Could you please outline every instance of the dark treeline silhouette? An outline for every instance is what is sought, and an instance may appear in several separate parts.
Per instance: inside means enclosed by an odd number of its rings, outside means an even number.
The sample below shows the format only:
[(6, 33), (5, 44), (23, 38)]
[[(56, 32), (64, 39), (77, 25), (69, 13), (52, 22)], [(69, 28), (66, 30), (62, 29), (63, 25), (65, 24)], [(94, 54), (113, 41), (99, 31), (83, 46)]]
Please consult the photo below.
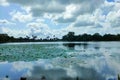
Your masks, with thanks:
[(49, 36), (43, 39), (42, 38), (38, 39), (37, 36), (32, 35), (32, 38), (31, 38), (28, 36), (27, 35), (24, 39), (23, 37), (15, 38), (13, 36), (9, 36), (6, 34), (0, 34), (0, 43), (11, 42), (40, 42), (44, 41), (42, 42), (53, 41), (120, 41), (120, 34), (114, 35), (116, 34), (109, 34), (101, 35), (98, 33), (92, 34), (94, 35), (89, 34), (85, 34), (87, 33), (80, 35), (75, 35), (75, 33), (73, 32), (67, 32), (69, 33), (65, 35), (61, 38), (63, 39), (60, 39), (54, 36), (54, 38), (50, 38)]
[(92, 34), (94, 35), (89, 34), (85, 34), (87, 33), (80, 35), (75, 35), (75, 33), (73, 32), (69, 32), (68, 34), (63, 36), (62, 40), (65, 41), (120, 41), (120, 34), (115, 35), (113, 34), (107, 34), (103, 35), (103, 36), (98, 33)]
[(56, 37), (52, 38), (49, 37), (49, 36), (43, 39), (42, 38), (38, 39), (37, 40), (37, 36), (32, 35), (32, 38), (31, 38), (28, 36), (27, 35), (24, 39), (23, 37), (15, 38), (13, 36), (9, 36), (6, 34), (0, 34), (0, 43), (13, 42), (40, 42), (44, 41), (42, 42), (53, 41), (59, 41), (61, 40)]

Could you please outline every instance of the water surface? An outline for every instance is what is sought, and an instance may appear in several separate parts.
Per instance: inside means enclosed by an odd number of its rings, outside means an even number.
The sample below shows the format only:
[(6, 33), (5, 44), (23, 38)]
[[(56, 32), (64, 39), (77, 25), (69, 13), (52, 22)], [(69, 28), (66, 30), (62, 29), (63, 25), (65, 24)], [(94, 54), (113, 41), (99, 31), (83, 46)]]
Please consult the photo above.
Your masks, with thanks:
[(22, 77), (26, 77), (27, 79), (28, 80), (40, 80), (43, 76), (48, 80), (95, 80), (117, 80), (117, 75), (120, 74), (120, 67), (119, 69), (120, 63), (120, 42), (30, 42), (26, 43), (8, 43), (0, 44), (0, 80), (7, 79), (5, 78), (12, 80), (19, 80), (21, 76)]

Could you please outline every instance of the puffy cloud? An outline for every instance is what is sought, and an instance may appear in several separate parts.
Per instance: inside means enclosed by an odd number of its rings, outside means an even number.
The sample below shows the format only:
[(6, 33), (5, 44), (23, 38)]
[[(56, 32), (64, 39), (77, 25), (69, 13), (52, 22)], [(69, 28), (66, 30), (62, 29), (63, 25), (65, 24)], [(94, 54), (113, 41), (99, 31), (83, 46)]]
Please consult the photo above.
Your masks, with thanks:
[[(29, 33), (29, 35), (36, 35), (40, 37), (53, 36), (55, 33), (57, 36), (61, 36), (63, 35), (69, 31), (73, 31), (77, 33), (75, 34), (84, 33), (93, 33), (97, 32), (104, 33), (108, 33), (110, 32), (115, 33), (113, 28), (115, 28), (119, 27), (120, 23), (119, 24), (120, 20), (120, 5), (119, 0), (114, 1), (110, 2), (106, 0), (97, 0), (99, 1), (93, 0), (55, 0), (49, 1), (51, 0), (35, 0), (37, 1), (31, 0), (32, 1), (26, 0), (22, 0), (18, 1), (14, 0), (6, 0), (8, 3), (13, 4), (19, 4), (23, 9), (24, 7), (25, 12), (15, 11), (14, 10), (11, 14), (13, 22), (14, 21), (24, 22), (28, 25), (26, 26), (30, 26), (26, 28), (30, 28), (27, 33)], [(51, 22), (55, 22), (57, 25), (61, 26), (61, 24), (68, 24), (68, 25), (59, 30), (53, 29), (51, 29), (51, 27), (48, 22), (46, 20), (47, 19), (51, 20)], [(37, 21), (38, 18), (42, 18), (46, 21)], [(116, 33), (118, 33), (117, 31)], [(110, 29), (107, 29), (108, 28)]]
[(16, 24), (5, 19), (0, 19), (0, 25), (7, 25)]
[(75, 21), (76, 19), (76, 15), (72, 14), (77, 10), (77, 6), (75, 4), (71, 4), (71, 5), (66, 6), (66, 9), (64, 13), (61, 14), (63, 15), (57, 16), (57, 18), (53, 19), (57, 22), (62, 23), (70, 23)]
[(0, 6), (8, 6), (10, 4), (5, 0), (0, 0)]
[[(76, 6), (76, 11), (73, 13), (77, 14), (90, 13), (92, 12), (101, 5), (104, 1), (105, 0), (100, 0), (98, 1), (94, 0), (88, 1), (90, 0), (83, 0), (85, 1), (79, 0), (73, 0), (75, 1), (71, 0), (66, 0), (68, 1), (64, 0), (66, 1), (62, 0), (58, 1), (60, 0), (56, 1), (57, 0), (48, 1), (50, 0), (39, 0), (33, 1), (35, 0), (27, 1), (29, 0), (24, 1), (24, 0), (19, 1), (13, 0), (6, 0), (10, 3), (15, 3), (20, 4), (24, 6), (28, 6), (31, 7), (31, 12), (32, 12), (34, 16), (39, 16), (45, 13), (60, 13), (65, 12), (67, 6), (72, 5), (70, 4), (78, 5), (80, 6)], [(71, 8), (73, 7), (69, 7), (69, 9)]]
[[(115, 27), (119, 27), (120, 24), (119, 23), (120, 22), (120, 15), (119, 14), (120, 14), (120, 3), (118, 1), (115, 1), (115, 2), (108, 2), (106, 0), (99, 10), (101, 10), (101, 14), (99, 16), (104, 16), (103, 21), (104, 21), (104, 24), (108, 24), (109, 25), (109, 27), (113, 27), (114, 29)], [(99, 17), (96, 17), (97, 20)], [(103, 25), (104, 27), (105, 25)], [(98, 16), (98, 15), (97, 15)], [(100, 22), (100, 21), (99, 22)]]
[(54, 36), (54, 35), (59, 38), (60, 38), (68, 32), (66, 29), (67, 28), (57, 29), (51, 29), (49, 25), (45, 23), (45, 20), (43, 19), (36, 19), (35, 21), (27, 24), (27, 28), (29, 28), (30, 32), (29, 33), (30, 37), (31, 35), (35, 35), (39, 38), (45, 38), (49, 36), (51, 38), (55, 37)]
[(30, 21), (34, 18), (32, 18), (32, 14), (31, 13), (27, 13), (16, 11), (14, 11), (9, 14), (12, 16), (12, 20), (14, 21), (25, 22)]
[[(67, 29), (71, 31), (73, 31), (77, 33), (75, 34), (82, 33), (89, 33), (94, 34), (92, 33), (98, 32), (102, 34), (109, 33), (114, 33), (114, 34), (118, 33), (118, 30), (114, 29), (113, 28), (120, 27), (119, 24), (120, 26), (119, 21), (120, 23), (120, 14), (119, 16), (120, 12), (120, 7), (119, 5), (120, 3), (116, 2), (109, 2), (105, 1), (104, 4), (103, 4), (98, 8), (91, 14), (87, 14), (79, 15), (76, 20), (69, 25)], [(116, 28), (118, 29), (120, 28)]]
[(74, 23), (73, 24), (74, 27), (79, 27), (84, 26), (82, 27), (87, 26), (93, 26), (94, 24), (94, 20), (95, 22), (94, 17), (95, 16), (87, 15), (83, 15), (78, 17), (76, 22)]
[(47, 36), (51, 36), (52, 35), (50, 30), (47, 24), (45, 24), (43, 20), (36, 20), (36, 22), (32, 22), (27, 24), (27, 28), (28, 26), (30, 30), (30, 35), (35, 35), (41, 38), (46, 38)]
[(29, 34), (29, 30), (19, 30), (13, 29), (6, 27), (0, 27), (0, 31), (2, 31), (2, 33), (5, 33), (11, 36), (18, 37), (24, 37)]
[(110, 22), (111, 27), (120, 27), (120, 10), (116, 11), (115, 11), (108, 13), (108, 15), (106, 16), (106, 20), (109, 24)]
[[(12, 0), (8, 0), (8, 2), (12, 3), (16, 3), (20, 4), (24, 6), (28, 6), (31, 7), (31, 12), (32, 12), (34, 16), (39, 16), (44, 14), (45, 13), (59, 13), (64, 11), (64, 5), (61, 4), (56, 1), (52, 0), (52, 1), (47, 0), (43, 0), (42, 2), (42, 0), (38, 0), (34, 1), (34, 0), (29, 1), (25, 0), (27, 1), (22, 0), (20, 1)], [(34, 6), (33, 7), (33, 5), (34, 5)], [(57, 6), (57, 7), (56, 8), (56, 6)]]
[[(75, 21), (79, 15), (82, 15), (87, 13), (90, 14), (94, 12), (100, 5), (100, 3), (104, 2), (101, 0), (101, 1), (96, 7), (95, 5), (97, 4), (94, 5), (93, 3), (97, 3), (93, 0), (90, 2), (86, 0), (87, 1), (79, 1), (81, 2), (77, 1), (70, 1), (70, 4), (66, 5), (65, 10), (61, 15), (62, 16), (58, 16), (55, 20), (56, 21), (59, 23), (68, 23), (69, 22), (70, 23)], [(86, 5), (88, 6), (85, 6)]]

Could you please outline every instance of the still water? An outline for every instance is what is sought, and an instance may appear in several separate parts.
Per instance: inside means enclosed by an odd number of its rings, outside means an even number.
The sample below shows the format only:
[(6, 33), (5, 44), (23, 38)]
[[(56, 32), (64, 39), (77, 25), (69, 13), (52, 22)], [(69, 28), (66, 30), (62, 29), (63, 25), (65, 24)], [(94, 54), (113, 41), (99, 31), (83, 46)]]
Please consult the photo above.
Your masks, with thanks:
[(21, 77), (24, 77), (28, 79), (26, 80), (42, 80), (43, 76), (45, 80), (117, 80), (117, 78), (120, 73), (120, 42), (29, 42), (27, 43), (8, 43), (0, 44), (0, 80), (20, 80)]

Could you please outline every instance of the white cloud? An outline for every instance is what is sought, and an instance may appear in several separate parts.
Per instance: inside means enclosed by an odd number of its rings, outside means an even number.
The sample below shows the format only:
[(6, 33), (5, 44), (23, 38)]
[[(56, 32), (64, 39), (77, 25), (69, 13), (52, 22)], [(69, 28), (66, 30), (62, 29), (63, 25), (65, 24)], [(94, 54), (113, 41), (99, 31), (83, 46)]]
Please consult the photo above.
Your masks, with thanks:
[(106, 22), (110, 23), (111, 27), (120, 27), (120, 9), (117, 11), (115, 11), (109, 12), (107, 16), (106, 17)]
[(40, 38), (46, 38), (47, 36), (51, 36), (52, 34), (51, 35), (51, 30), (49, 28), (47, 24), (45, 24), (43, 20), (38, 20), (37, 18), (36, 22), (32, 22), (27, 24), (27, 25), (30, 30), (30, 35), (35, 35), (39, 37)]
[(16, 24), (5, 19), (0, 19), (0, 25), (9, 25)]
[(93, 26), (95, 23), (95, 19), (93, 15), (89, 15), (85, 14), (87, 15), (80, 15), (77, 19), (73, 24), (74, 27), (80, 27), (83, 26), (81, 27), (89, 26)]
[(92, 34), (98, 32), (102, 34), (109, 33), (115, 33), (113, 34), (119, 33), (118, 30), (112, 28), (120, 27), (120, 22), (119, 24), (120, 20), (120, 8), (119, 8), (120, 6), (117, 4), (120, 4), (120, 3), (110, 2), (105, 1), (103, 5), (95, 10), (94, 13), (90, 14), (87, 14), (79, 15), (76, 20), (69, 25), (67, 30), (76, 32), (76, 34), (84, 33), (88, 33)]
[[(5, 26), (7, 27), (5, 27), (1, 26), (0, 29), (1, 34), (2, 33), (6, 33), (10, 35), (8, 36), (20, 37), (24, 37), (28, 36), (32, 37), (32, 35), (38, 36), (36, 37), (39, 38), (45, 38), (49, 36), (50, 38), (54, 38), (54, 35), (59, 38), (61, 38), (64, 34), (68, 34), (66, 33), (69, 32), (64, 29), (56, 29), (58, 30), (54, 29), (50, 29), (50, 28), (46, 23), (45, 25), (45, 20), (43, 19), (35, 19), (34, 22), (27, 23), (25, 26), (26, 26), (26, 29), (24, 30), (21, 29), (20, 31), (19, 29), (17, 30), (10, 27)], [(8, 23), (6, 24), (10, 23), (6, 20), (1, 20), (2, 25), (4, 23)], [(13, 27), (18, 27), (16, 25)]]
[[(57, 15), (55, 16), (57, 17), (52, 17), (55, 22), (60, 23), (70, 23), (75, 21), (76, 19), (76, 15), (74, 15), (74, 11), (75, 13), (76, 11), (79, 6), (74, 4), (71, 4), (65, 7), (65, 12), (61, 13), (63, 14)], [(77, 6), (78, 6), (78, 7), (77, 8)]]
[[(70, 3), (65, 6), (65, 11), (63, 12), (58, 16), (56, 17), (58, 18), (55, 18), (53, 17), (56, 22), (61, 23), (70, 23), (75, 21), (76, 20), (78, 16), (85, 14), (91, 14), (100, 6), (103, 1), (101, 0), (100, 3), (97, 3), (97, 2), (93, 0), (90, 2), (88, 0), (84, 1), (78, 1), (74, 0), (76, 1), (70, 1)], [(94, 4), (95, 3), (97, 4)]]
[(51, 38), (55, 37), (54, 36), (54, 35), (59, 38), (60, 38), (64, 35), (67, 34), (68, 31), (64, 28), (60, 29), (51, 29), (49, 25), (45, 23), (44, 19), (38, 19), (33, 22), (27, 24), (27, 28), (28, 27), (30, 31), (29, 35), (32, 36), (30, 35), (35, 35), (39, 38), (45, 38), (49, 36)]
[[(63, 35), (69, 31), (73, 31), (77, 33), (75, 34), (84, 33), (96, 33), (94, 32), (107, 33), (112, 32), (113, 28), (115, 28), (120, 27), (119, 24), (120, 26), (120, 5), (119, 1), (111, 2), (106, 1), (108, 0), (98, 0), (100, 1), (92, 0), (55, 0), (49, 1), (51, 0), (35, 0), (37, 1), (31, 0), (32, 1), (24, 0), (17, 1), (15, 0), (7, 0), (7, 2), (11, 4), (11, 3), (18, 4), (21, 6), (23, 12), (18, 11), (14, 11), (11, 13), (12, 19), (12, 20), (16, 21), (23, 22), (28, 25), (24, 25), (28, 27), (29, 25), (27, 34), (32, 35), (36, 35), (40, 37), (52, 36), (55, 34), (56, 36), (60, 36)], [(50, 20), (54, 23), (54, 22), (58, 25), (64, 24), (68, 24), (66, 27), (58, 30), (54, 29), (51, 29), (50, 23), (45, 20), (47, 19), (46, 18)], [(46, 19), (41, 21), (41, 18)], [(36, 20), (39, 19), (40, 17), (40, 20)], [(109, 28), (108, 30), (106, 29)], [(114, 30), (113, 33), (115, 32)]]
[(8, 6), (10, 4), (5, 0), (0, 0), (0, 6)]
[[(9, 3), (13, 3), (20, 4), (24, 6), (29, 6), (31, 9), (32, 14), (35, 16), (40, 16), (46, 13), (55, 13), (59, 14), (60, 12), (60, 14), (66, 11), (68, 12), (68, 9), (73, 11), (74, 15), (77, 15), (85, 13), (90, 13), (92, 12), (101, 5), (104, 1), (105, 0), (100, 0), (98, 1), (94, 0), (88, 1), (90, 0), (83, 0), (85, 1), (81, 0), (73, 0), (75, 1), (71, 0), (66, 0), (68, 1), (60, 0), (61, 1), (57, 0), (59, 1), (53, 0), (52, 1), (46, 0), (41, 0), (33, 1), (35, 0), (27, 1), (29, 0), (24, 1), (24, 0), (19, 1), (13, 0), (8, 0)], [(75, 6), (76, 5), (78, 6)]]
[(9, 36), (20, 37), (27, 37), (25, 36), (29, 34), (29, 30), (19, 30), (13, 29), (6, 27), (0, 27), (0, 31), (1, 29), (2, 33), (5, 33), (9, 35)]
[(66, 18), (64, 19), (73, 17), (73, 13), (76, 12), (76, 11), (79, 7), (79, 5), (71, 4), (67, 6), (66, 7), (66, 12), (65, 10), (63, 17)]
[[(106, 1), (104, 2), (104, 4), (101, 6), (101, 8), (99, 9), (101, 13), (99, 16), (97, 14), (96, 19), (101, 19), (99, 17), (101, 17), (103, 22), (104, 21), (104, 24), (108, 24), (109, 25), (109, 27), (112, 27), (115, 28), (115, 27), (120, 27), (119, 25), (120, 25), (119, 21), (120, 22), (120, 3), (117, 1), (116, 2), (108, 2)], [(102, 16), (102, 17), (101, 16)], [(103, 18), (102, 17), (103, 17)], [(100, 21), (99, 22), (100, 22)], [(104, 26), (105, 26), (105, 25)]]
[(12, 20), (14, 21), (25, 22), (31, 21), (33, 18), (31, 13), (20, 12), (18, 11), (14, 11), (9, 14), (12, 16)]

